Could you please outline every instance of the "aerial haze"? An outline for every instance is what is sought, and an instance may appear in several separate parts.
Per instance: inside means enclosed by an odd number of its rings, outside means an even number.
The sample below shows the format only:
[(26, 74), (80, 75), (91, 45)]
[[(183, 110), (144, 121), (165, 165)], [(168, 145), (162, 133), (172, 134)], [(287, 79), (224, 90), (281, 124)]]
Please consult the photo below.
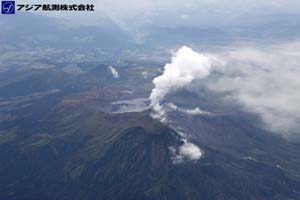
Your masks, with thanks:
[[(49, 0), (15, 0), (16, 7), (15, 14), (0, 14), (0, 199), (13, 200), (68, 199), (105, 200), (165, 199), (218, 200), (224, 199), (235, 200), (300, 200), (300, 3), (296, 0), (202, 0), (171, 0), (152, 1), (142, 0), (57, 1)], [(30, 9), (30, 6), (47, 4), (94, 5), (94, 11), (47, 11)], [(25, 4), (23, 9), (17, 10), (19, 4)]]

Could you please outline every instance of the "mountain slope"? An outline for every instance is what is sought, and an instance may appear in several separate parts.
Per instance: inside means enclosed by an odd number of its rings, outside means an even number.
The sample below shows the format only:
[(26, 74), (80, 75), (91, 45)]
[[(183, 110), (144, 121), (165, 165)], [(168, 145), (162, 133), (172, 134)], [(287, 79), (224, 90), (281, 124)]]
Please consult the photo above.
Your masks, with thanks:
[[(204, 152), (204, 157), (196, 162), (185, 162), (181, 164), (172, 164), (172, 155), (168, 147), (182, 145), (180, 138), (175, 131), (149, 117), (148, 113), (107, 114), (83, 108), (75, 109), (71, 106), (60, 106), (48, 111), (38, 120), (31, 118), (38, 130), (28, 125), (17, 128), (14, 138), (6, 140), (0, 145), (0, 197), (6, 199), (103, 199), (234, 199), (299, 199), (300, 184), (299, 177), (290, 175), (288, 170), (284, 170), (262, 161), (243, 157), (244, 153), (230, 153), (221, 146), (217, 149), (208, 141), (195, 140)], [(210, 134), (217, 136), (217, 131), (208, 131), (203, 129), (199, 134), (205, 135)], [(213, 121), (207, 122), (203, 120), (201, 127), (212, 126)], [(236, 131), (235, 134), (248, 141), (242, 132)], [(289, 159), (285, 160), (290, 166), (295, 164)], [(260, 150), (268, 155), (267, 147)], [(262, 141), (260, 136), (254, 141)], [(216, 120), (215, 126), (220, 128)], [(228, 122), (227, 126), (231, 126)]]

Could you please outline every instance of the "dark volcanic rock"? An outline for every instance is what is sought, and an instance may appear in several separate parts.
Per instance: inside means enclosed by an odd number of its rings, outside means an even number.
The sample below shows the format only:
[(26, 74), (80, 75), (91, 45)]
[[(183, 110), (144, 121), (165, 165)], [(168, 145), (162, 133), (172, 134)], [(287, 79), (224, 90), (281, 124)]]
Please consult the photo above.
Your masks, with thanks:
[(176, 116), (172, 119), (180, 124), (186, 125), (188, 133), (193, 136), (192, 141), (204, 151), (204, 156), (196, 162), (189, 161), (179, 164), (172, 164), (172, 157), (169, 147), (182, 145), (181, 138), (174, 130), (152, 119), (147, 112), (141, 113), (108, 114), (94, 109), (96, 104), (95, 95), (85, 96), (90, 93), (72, 95), (67, 98), (61, 93), (38, 93), (28, 96), (6, 99), (2, 99), (6, 106), (0, 107), (2, 119), (0, 133), (0, 199), (13, 200), (51, 200), (55, 199), (76, 200), (105, 200), (168, 199), (181, 200), (186, 199), (197, 200), (201, 199), (210, 200), (254, 200), (261, 199), (265, 200), (300, 199), (300, 167), (299, 146), (278, 136), (266, 132), (240, 119), (231, 116), (211, 117), (200, 117), (188, 118), (184, 116)]

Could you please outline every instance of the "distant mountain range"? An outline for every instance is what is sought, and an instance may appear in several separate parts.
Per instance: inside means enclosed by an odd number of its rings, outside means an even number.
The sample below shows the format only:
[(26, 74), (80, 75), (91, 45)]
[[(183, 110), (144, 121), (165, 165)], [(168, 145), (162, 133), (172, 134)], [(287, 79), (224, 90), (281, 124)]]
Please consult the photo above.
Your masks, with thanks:
[[(41, 47), (46, 48), (69, 49), (91, 51), (95, 52), (97, 50), (119, 53), (123, 51), (134, 51), (138, 49), (149, 54), (153, 51), (174, 48), (182, 45), (203, 46), (223, 45), (241, 41), (246, 42), (262, 42), (266, 43), (290, 40), (296, 40), (299, 36), (299, 31), (297, 31), (300, 24), (299, 15), (274, 15), (268, 14), (260, 16), (250, 15), (243, 15), (231, 22), (220, 22), (216, 24), (212, 21), (199, 21), (199, 23), (188, 24), (180, 23), (175, 21), (171, 24), (157, 24), (144, 22), (143, 19), (136, 18), (136, 23), (126, 24), (127, 28), (125, 28), (112, 18), (104, 15), (98, 19), (97, 23), (88, 23), (78, 22), (61, 18), (50, 17), (29, 13), (22, 12), (12, 16), (2, 16), (0, 20), (1, 31), (0, 36), (0, 41), (2, 44), (2, 48), (6, 46), (14, 46), (23, 49), (29, 49)], [(285, 35), (289, 35), (288, 39)]]

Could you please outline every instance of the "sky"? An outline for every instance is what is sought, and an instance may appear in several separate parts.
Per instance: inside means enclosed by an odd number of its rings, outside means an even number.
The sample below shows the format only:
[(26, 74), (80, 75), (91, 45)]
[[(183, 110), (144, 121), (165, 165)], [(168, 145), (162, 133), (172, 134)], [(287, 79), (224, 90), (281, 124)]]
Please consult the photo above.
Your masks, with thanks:
[(258, 31), (270, 28), (269, 32), (272, 32), (275, 27), (280, 34), (281, 28), (290, 29), (300, 25), (300, 1), (296, 0), (266, 0), (262, 1), (256, 0), (187, 0), (183, 1), (179, 0), (87, 0), (68, 0), (64, 1), (50, 0), (20, 0), (16, 3), (57, 3), (77, 4), (86, 3), (95, 5), (95, 12), (39, 12), (38, 14), (59, 18), (61, 21), (73, 26), (96, 26), (103, 27), (109, 24), (116, 25), (123, 31), (132, 37), (137, 43), (141, 44), (145, 42), (150, 34), (150, 30), (167, 29), (230, 29), (229, 34), (238, 32), (248, 29)]
[[(239, 20), (240, 17), (244, 18), (247, 16), (249, 17), (265, 15), (298, 15), (300, 11), (300, 2), (297, 0), (266, 0), (262, 1), (256, 0), (187, 0), (183, 1), (179, 0), (96, 0), (69, 0), (65, 1), (43, 0), (20, 0), (16, 3), (35, 3), (39, 2), (44, 3), (91, 3), (95, 5), (96, 11), (92, 13), (85, 13), (81, 14), (77, 13), (68, 13), (64, 12), (58, 13), (40, 13), (43, 14), (59, 17), (65, 17), (85, 23), (87, 19), (95, 22), (96, 23), (99, 18), (108, 17), (119, 23), (123, 23), (129, 26), (134, 26), (138, 24), (151, 23), (164, 25), (171, 24), (180, 24), (197, 25), (199, 22), (204, 23), (206, 19), (210, 22), (219, 23), (233, 23)], [(134, 20), (136, 23), (132, 24), (130, 23)]]

